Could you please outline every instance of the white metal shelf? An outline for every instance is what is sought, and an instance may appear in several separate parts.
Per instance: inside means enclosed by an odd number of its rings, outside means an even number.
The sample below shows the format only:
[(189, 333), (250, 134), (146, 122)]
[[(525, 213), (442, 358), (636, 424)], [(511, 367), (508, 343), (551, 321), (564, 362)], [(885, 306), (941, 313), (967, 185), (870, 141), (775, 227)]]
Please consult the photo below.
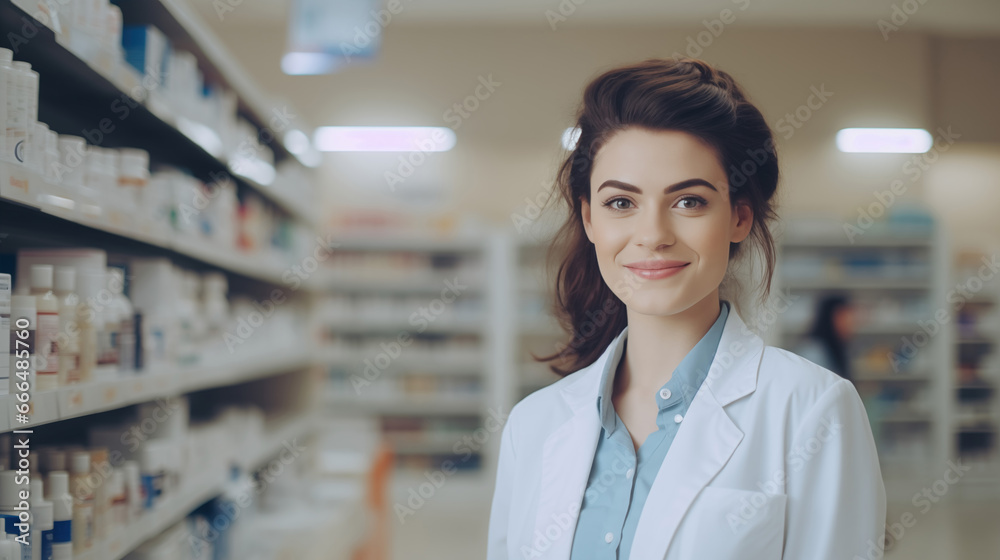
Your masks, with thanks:
[[(948, 268), (948, 248), (945, 233), (921, 228), (898, 232), (870, 232), (852, 243), (838, 227), (824, 229), (824, 224), (807, 223), (790, 227), (779, 238), (779, 267), (774, 289), (802, 294), (808, 299), (816, 292), (844, 293), (864, 297), (875, 294), (881, 297), (919, 298), (933, 308), (936, 303), (945, 301), (946, 272)], [(866, 395), (870, 391), (905, 391), (906, 399), (885, 401), (885, 411), (869, 411), (874, 432), (879, 436), (880, 460), (892, 464), (893, 442), (908, 442), (913, 430), (921, 431), (920, 442), (926, 444), (927, 459), (913, 468), (921, 468), (949, 459), (948, 449), (950, 406), (950, 333), (943, 329), (943, 333), (933, 337), (920, 350), (925, 362), (917, 372), (895, 373), (888, 367), (883, 371), (869, 367), (853, 372), (852, 379)], [(858, 325), (855, 335), (875, 343), (902, 339), (922, 331), (918, 322), (894, 317), (873, 317), (870, 323)], [(806, 278), (810, 273), (802, 263), (792, 260), (805, 253), (816, 260), (828, 255), (847, 256), (858, 250), (868, 256), (879, 255), (886, 266), (872, 266), (862, 273), (851, 268), (850, 262), (838, 266), (824, 265), (825, 277)], [(800, 309), (779, 319), (774, 345), (787, 345), (808, 332), (808, 325), (801, 324)], [(920, 256), (920, 266), (901, 267), (897, 264), (900, 251)], [(785, 274), (786, 267), (797, 274)]]
[[(109, 86), (115, 89), (113, 99), (131, 98), (139, 103), (161, 130), (148, 131), (152, 134), (168, 130), (190, 142), (191, 147), (200, 151), (201, 158), (211, 158), (219, 169), (231, 174), (236, 180), (251, 188), (290, 214), (313, 226), (319, 222), (315, 204), (296, 200), (275, 186), (263, 185), (245, 176), (234, 173), (227, 157), (205, 144), (178, 124), (178, 119), (163, 105), (155, 102), (142, 86), (142, 77), (124, 61), (115, 61), (111, 68), (100, 67), (79, 56), (60, 41), (60, 37), (51, 28), (45, 27), (45, 36), (36, 36), (31, 41), (45, 44), (46, 53), (50, 53), (62, 64), (74, 64), (73, 73), (94, 74), (85, 84), (94, 91), (101, 91)], [(245, 109), (250, 111), (256, 118), (258, 126), (265, 127), (269, 121), (269, 113), (258, 89), (248, 78), (235, 60), (189, 8), (177, 0), (150, 0), (150, 4), (161, 4), (164, 9), (161, 13), (170, 14), (175, 18), (175, 24), (187, 30), (196, 44), (203, 49), (202, 55), (212, 62), (243, 103)], [(37, 0), (13, 0), (12, 4), (26, 15), (36, 13)], [(282, 143), (276, 142), (268, 146), (280, 147), (279, 154), (290, 155)], [(101, 80), (107, 83), (103, 87), (94, 83)], [(39, 60), (26, 60), (36, 66)], [(53, 34), (54, 39), (49, 40), (46, 34)], [(43, 75), (43, 88), (48, 76)]]
[[(222, 270), (275, 285), (287, 286), (284, 276), (289, 269), (271, 260), (214, 245), (206, 240), (173, 233), (158, 233), (117, 226), (56, 207), (47, 205), (40, 205), (35, 201), (12, 189), (6, 189), (2, 186), (8, 182), (3, 180), (0, 186), (0, 200), (25, 206), (66, 222), (75, 224), (98, 231), (114, 235), (126, 240), (142, 243), (160, 249), (169, 251), (181, 256), (197, 260)], [(310, 291), (316, 290), (320, 285), (320, 279), (314, 275), (302, 282), (303, 289)], [(0, 162), (0, 179), (7, 177), (9, 167), (5, 162)]]
[(333, 390), (326, 394), (326, 403), (339, 411), (372, 412), (381, 414), (420, 415), (440, 414), (455, 415), (465, 414), (474, 415), (482, 413), (486, 407), (481, 396), (465, 396), (436, 394), (432, 395), (402, 394), (372, 397), (360, 396), (352, 392)]
[(190, 514), (197, 507), (222, 493), (230, 475), (228, 465), (235, 464), (247, 470), (254, 470), (283, 449), (286, 443), (294, 438), (307, 436), (317, 429), (318, 423), (315, 413), (309, 412), (293, 420), (283, 422), (281, 426), (272, 429), (254, 449), (247, 450), (225, 462), (224, 468), (207, 472), (193, 473), (195, 478), (186, 482), (168, 499), (157, 508), (144, 514), (138, 521), (128, 526), (118, 528), (104, 540), (96, 543), (91, 549), (81, 554), (73, 554), (77, 560), (119, 560), (151, 538), (155, 537)]
[(17, 422), (14, 395), (0, 395), (0, 432), (16, 429), (29, 429), (37, 426), (94, 414), (135, 404), (212, 388), (238, 384), (283, 373), (304, 369), (316, 363), (313, 353), (308, 347), (292, 352), (283, 352), (277, 355), (260, 355), (248, 356), (229, 364), (210, 364), (167, 370), (155, 373), (138, 373), (105, 381), (76, 384), (33, 394), (30, 401), (34, 410), (28, 423)]

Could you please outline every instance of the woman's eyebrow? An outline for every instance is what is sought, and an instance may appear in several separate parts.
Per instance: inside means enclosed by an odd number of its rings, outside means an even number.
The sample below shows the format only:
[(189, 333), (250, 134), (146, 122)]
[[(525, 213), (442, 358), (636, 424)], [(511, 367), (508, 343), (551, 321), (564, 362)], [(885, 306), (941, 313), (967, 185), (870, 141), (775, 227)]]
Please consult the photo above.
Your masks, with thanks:
[[(699, 178), (692, 178), (670, 185), (664, 189), (664, 194), (668, 194), (683, 189), (701, 185), (712, 189), (718, 192), (718, 189), (707, 180)], [(605, 187), (613, 187), (630, 192), (641, 194), (641, 189), (635, 185), (612, 179), (604, 181), (598, 188), (597, 191), (598, 192)]]

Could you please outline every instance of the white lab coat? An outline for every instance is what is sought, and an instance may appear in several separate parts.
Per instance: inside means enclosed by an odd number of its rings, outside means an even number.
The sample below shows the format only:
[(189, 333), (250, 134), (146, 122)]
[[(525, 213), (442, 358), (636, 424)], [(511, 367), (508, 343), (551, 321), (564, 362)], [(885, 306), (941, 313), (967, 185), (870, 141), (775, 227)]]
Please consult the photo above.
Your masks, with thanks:
[[(881, 557), (886, 513), (885, 491), (873, 437), (864, 407), (853, 383), (789, 351), (766, 345), (731, 308), (709, 374), (697, 392), (652, 485), (635, 532), (631, 559), (708, 560), (847, 560)], [(578, 516), (601, 429), (596, 403), (600, 375), (614, 345), (614, 341), (594, 363), (528, 396), (513, 407), (503, 431), (488, 536), (488, 560), (536, 558), (569, 559)]]

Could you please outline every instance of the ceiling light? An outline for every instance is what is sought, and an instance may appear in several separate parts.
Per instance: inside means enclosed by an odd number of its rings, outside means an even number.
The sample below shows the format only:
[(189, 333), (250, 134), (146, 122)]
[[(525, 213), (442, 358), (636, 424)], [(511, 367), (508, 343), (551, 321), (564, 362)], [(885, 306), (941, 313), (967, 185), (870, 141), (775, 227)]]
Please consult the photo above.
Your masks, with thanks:
[(450, 151), (457, 141), (454, 131), (447, 127), (397, 127), (365, 126), (355, 127), (327, 126), (317, 128), (314, 137), (314, 146), (321, 151), (332, 152), (336, 151), (351, 152), (408, 152), (412, 151), (435, 152)]
[(836, 136), (837, 147), (843, 152), (862, 153), (925, 153), (932, 147), (933, 139), (930, 133), (924, 129), (910, 128), (847, 128), (839, 131)]

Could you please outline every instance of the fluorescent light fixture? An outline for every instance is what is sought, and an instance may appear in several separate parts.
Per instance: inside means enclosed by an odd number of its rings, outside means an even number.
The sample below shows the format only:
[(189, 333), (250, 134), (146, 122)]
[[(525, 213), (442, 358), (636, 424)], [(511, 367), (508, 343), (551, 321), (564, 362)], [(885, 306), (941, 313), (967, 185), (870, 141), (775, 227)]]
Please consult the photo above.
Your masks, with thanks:
[(580, 128), (572, 127), (564, 130), (561, 140), (562, 145), (565, 150), (570, 151), (574, 150), (578, 142), (581, 132)]
[(370, 126), (353, 127), (327, 126), (317, 128), (314, 137), (314, 145), (318, 150), (328, 152), (408, 152), (412, 151), (435, 152), (450, 151), (457, 141), (454, 131), (447, 127), (392, 127)]
[(284, 137), (284, 144), (290, 153), (297, 155), (304, 154), (311, 146), (308, 136), (302, 131), (297, 129), (293, 129), (286, 133)]
[(933, 146), (933, 139), (930, 133), (924, 129), (910, 128), (847, 128), (839, 131), (836, 136), (837, 147), (843, 152), (860, 153), (925, 153)]
[(337, 60), (336, 56), (327, 53), (315, 52), (287, 52), (282, 59), (281, 66), (284, 73), (288, 75), (314, 75), (331, 73), (340, 65)]

